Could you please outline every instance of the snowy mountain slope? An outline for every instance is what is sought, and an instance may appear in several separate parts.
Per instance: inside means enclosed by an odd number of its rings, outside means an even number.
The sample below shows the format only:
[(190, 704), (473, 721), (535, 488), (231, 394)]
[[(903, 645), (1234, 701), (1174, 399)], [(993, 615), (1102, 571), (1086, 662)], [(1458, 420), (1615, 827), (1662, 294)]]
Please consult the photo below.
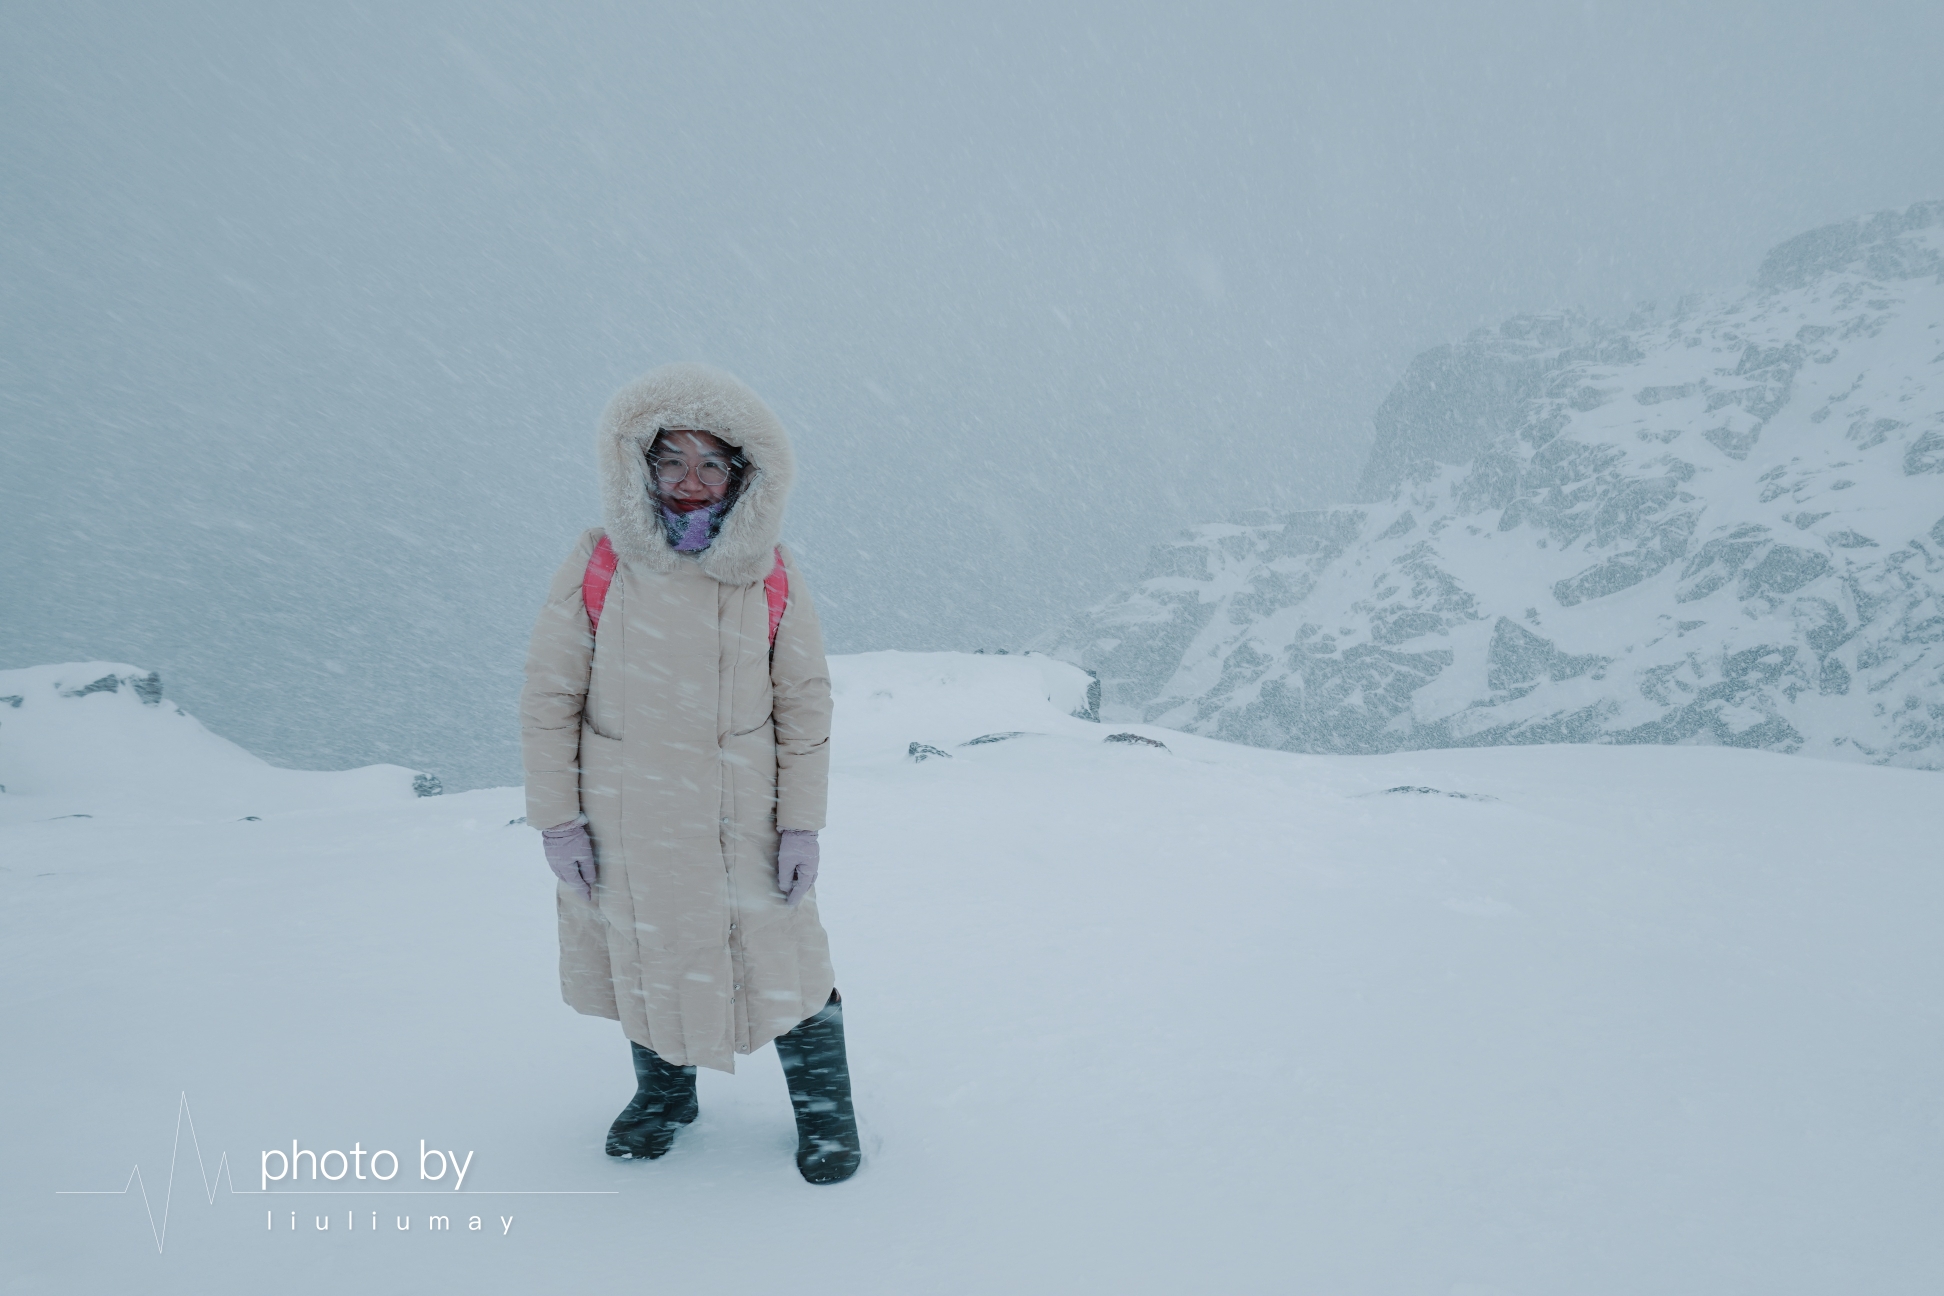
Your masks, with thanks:
[(1944, 202), (1815, 230), (1774, 249), (1747, 295), (1608, 330), (1571, 317), (1522, 318), (1421, 356), (1378, 411), (1376, 440), (1359, 507), (1199, 527), (1156, 551), (1141, 583), (1084, 614), (1047, 647), (1101, 676), (1107, 718), (1135, 718), (1226, 739), (1291, 750), (1349, 752), (1534, 742), (1709, 742), (1927, 768), (1944, 767)]
[[(619, 1286), (719, 1292), (1225, 1292), (1930, 1293), (1944, 1273), (1938, 1230), (1944, 1037), (1934, 990), (1944, 879), (1929, 864), (1944, 821), (1929, 774), (1713, 748), (1519, 748), (1344, 757), (1295, 756), (1144, 727), (1168, 748), (1105, 741), (1121, 729), (1072, 717), (1079, 674), (1033, 658), (889, 653), (837, 659), (832, 811), (820, 895), (843, 987), (868, 1160), (852, 1183), (818, 1190), (797, 1179), (781, 1078), (765, 1061), (701, 1079), (702, 1115), (663, 1162), (619, 1165), (601, 1154), (602, 1133), (633, 1087), (616, 1029), (557, 1001), (551, 881), (514, 789), (343, 803), (329, 774), (251, 820), (150, 802), (72, 759), (82, 727), (106, 768), (157, 714), (119, 692), (48, 703), (77, 729), (0, 727), (8, 767), (35, 791), (0, 795), (0, 1146), (0, 1280), (9, 1291), (529, 1292)], [(260, 1152), (295, 1140), (308, 1149), (389, 1148), (405, 1155), (398, 1196), (316, 1196), (376, 1187), (308, 1180), (258, 1196)], [(160, 1224), (180, 1091), (190, 1098), (160, 1255), (139, 1195), (55, 1196), (56, 1190), (118, 1190), (138, 1163)], [(222, 787), (237, 768), (188, 727), (148, 752)], [(462, 1194), (413, 1178), (418, 1142), (474, 1155)]]
[(168, 813), (201, 819), (298, 807), (317, 811), (432, 793), (437, 781), (391, 764), (325, 773), (279, 769), (210, 731), (165, 698), (159, 674), (123, 663), (89, 662), (0, 671), (0, 784), (10, 795), (0, 801), (0, 823), (29, 805), (37, 815), (69, 803), (100, 813)]

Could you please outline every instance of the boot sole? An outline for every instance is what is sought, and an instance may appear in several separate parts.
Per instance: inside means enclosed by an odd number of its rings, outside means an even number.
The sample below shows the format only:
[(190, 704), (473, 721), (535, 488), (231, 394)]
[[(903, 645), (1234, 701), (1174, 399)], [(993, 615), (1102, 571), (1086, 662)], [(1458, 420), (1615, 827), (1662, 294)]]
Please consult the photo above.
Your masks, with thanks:
[(636, 1150), (627, 1143), (619, 1140), (611, 1129), (605, 1149), (606, 1154), (617, 1159), (658, 1159), (672, 1149), (676, 1128), (692, 1123), (699, 1113), (699, 1107), (692, 1105), (683, 1112), (667, 1118), (664, 1128), (667, 1132), (667, 1143), (658, 1151)]
[(671, 1133), (668, 1143), (657, 1150), (647, 1147), (631, 1147), (625, 1144), (618, 1145), (613, 1142), (608, 1143), (605, 1150), (607, 1155), (620, 1159), (636, 1159), (651, 1160), (658, 1159), (672, 1150), (673, 1138)]
[(861, 1166), (861, 1156), (845, 1165), (835, 1166), (819, 1166), (812, 1170), (799, 1165), (798, 1169), (801, 1176), (807, 1183), (823, 1185), (843, 1182), (854, 1176)]

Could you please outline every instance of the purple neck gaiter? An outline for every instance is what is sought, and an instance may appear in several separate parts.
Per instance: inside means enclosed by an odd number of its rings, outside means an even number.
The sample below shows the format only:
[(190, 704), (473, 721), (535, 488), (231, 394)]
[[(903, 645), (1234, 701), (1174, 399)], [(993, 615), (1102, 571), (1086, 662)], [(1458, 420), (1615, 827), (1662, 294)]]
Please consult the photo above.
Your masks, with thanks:
[(664, 506), (660, 510), (669, 542), (678, 552), (693, 553), (706, 548), (712, 541), (711, 530), (722, 509), (720, 503), (684, 514)]

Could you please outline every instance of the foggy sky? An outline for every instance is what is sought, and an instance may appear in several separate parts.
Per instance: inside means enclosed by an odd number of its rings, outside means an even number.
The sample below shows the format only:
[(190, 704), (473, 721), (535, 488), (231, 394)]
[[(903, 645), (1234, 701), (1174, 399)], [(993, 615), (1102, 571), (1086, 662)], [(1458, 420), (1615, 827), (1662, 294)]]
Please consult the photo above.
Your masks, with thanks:
[(733, 370), (765, 396), (798, 439), (803, 476), (786, 530), (815, 587), (832, 649), (1014, 647), (1137, 573), (1145, 546), (1181, 526), (1252, 508), (1322, 506), (1350, 496), (1383, 394), (1416, 352), (1521, 311), (1575, 308), (1612, 319), (1644, 301), (1739, 286), (1771, 245), (1819, 223), (1944, 195), (1944, 5), (1686, 4), (1299, 7), (642, 5), (253, 5), (6, 5), (0, 55), (0, 666), (101, 657), (161, 668), (171, 695), (222, 733), (281, 763), (322, 767), (395, 760), (465, 786), (518, 780), (512, 700), (534, 606), (579, 529), (599, 521), (590, 453), (594, 416), (620, 382), (667, 359), (698, 358)]

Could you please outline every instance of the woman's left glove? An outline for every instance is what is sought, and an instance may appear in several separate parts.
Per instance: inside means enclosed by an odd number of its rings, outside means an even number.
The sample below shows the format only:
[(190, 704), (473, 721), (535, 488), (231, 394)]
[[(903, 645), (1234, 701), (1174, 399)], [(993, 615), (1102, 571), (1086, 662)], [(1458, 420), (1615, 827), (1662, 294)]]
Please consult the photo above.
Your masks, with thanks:
[(787, 906), (795, 907), (816, 882), (820, 855), (817, 832), (813, 830), (781, 830), (777, 863), (777, 882), (779, 889), (785, 893)]
[(579, 819), (542, 831), (545, 855), (552, 870), (562, 882), (574, 887), (591, 903), (593, 899), (592, 886), (598, 875), (593, 847), (585, 825)]

